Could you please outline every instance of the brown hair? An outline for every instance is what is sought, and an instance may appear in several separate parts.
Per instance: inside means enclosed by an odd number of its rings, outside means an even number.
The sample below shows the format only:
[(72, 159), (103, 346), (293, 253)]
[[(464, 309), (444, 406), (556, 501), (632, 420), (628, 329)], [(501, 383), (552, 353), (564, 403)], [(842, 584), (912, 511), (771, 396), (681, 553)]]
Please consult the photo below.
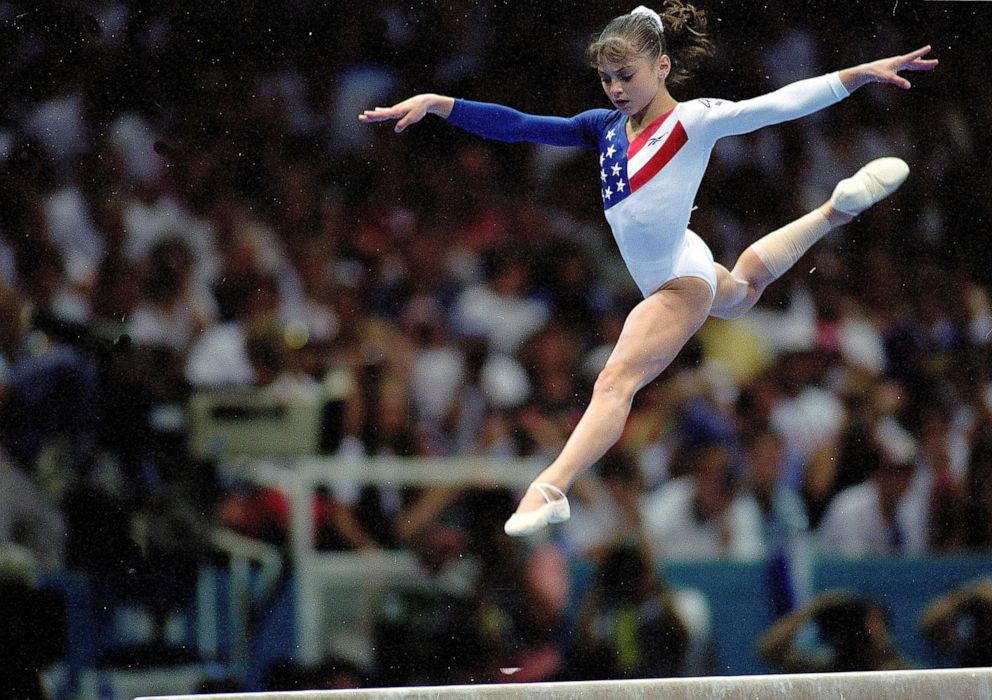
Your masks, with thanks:
[(713, 54), (714, 46), (706, 34), (706, 13), (681, 0), (666, 0), (659, 14), (664, 26), (663, 32), (651, 16), (644, 14), (627, 14), (614, 18), (589, 45), (585, 54), (591, 67), (597, 67), (600, 61), (619, 63), (633, 56), (644, 56), (653, 60), (664, 54), (668, 55), (672, 62), (672, 68), (666, 82), (669, 86), (684, 83), (703, 60)]

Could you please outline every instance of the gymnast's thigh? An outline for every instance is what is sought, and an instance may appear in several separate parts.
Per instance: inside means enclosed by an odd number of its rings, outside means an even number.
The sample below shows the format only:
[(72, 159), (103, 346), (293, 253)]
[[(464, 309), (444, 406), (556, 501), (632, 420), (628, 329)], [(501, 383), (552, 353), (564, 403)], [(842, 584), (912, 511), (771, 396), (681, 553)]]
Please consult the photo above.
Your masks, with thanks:
[(706, 243), (694, 232), (687, 228), (683, 248), (672, 269), (672, 279), (680, 277), (698, 277), (707, 282), (715, 298), (717, 287), (717, 275), (713, 255)]

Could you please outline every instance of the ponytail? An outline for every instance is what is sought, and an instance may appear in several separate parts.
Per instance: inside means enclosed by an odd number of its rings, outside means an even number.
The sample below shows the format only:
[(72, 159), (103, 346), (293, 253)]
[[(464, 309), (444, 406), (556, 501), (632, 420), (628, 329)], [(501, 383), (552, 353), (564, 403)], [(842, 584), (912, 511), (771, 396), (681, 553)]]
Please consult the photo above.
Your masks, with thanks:
[(666, 29), (665, 35), (666, 51), (672, 60), (673, 66), (667, 80), (668, 85), (678, 85), (690, 78), (700, 65), (714, 53), (715, 46), (706, 33), (707, 21), (705, 12), (681, 0), (666, 0), (660, 15)]

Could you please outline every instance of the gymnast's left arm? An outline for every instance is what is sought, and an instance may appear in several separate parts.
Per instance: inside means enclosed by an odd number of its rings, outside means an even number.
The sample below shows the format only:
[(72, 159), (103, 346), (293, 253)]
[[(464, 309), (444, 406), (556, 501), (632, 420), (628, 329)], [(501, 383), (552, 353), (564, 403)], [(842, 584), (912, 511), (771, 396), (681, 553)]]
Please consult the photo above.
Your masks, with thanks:
[(737, 102), (718, 100), (694, 100), (700, 113), (698, 131), (714, 140), (724, 136), (748, 133), (762, 127), (800, 118), (838, 102), (868, 83), (877, 82), (907, 88), (911, 85), (907, 79), (899, 75), (900, 70), (929, 71), (937, 67), (937, 61), (922, 58), (931, 50), (927, 46), (907, 54), (878, 60), (814, 78), (797, 81), (765, 95)]
[(938, 59), (924, 59), (932, 47), (928, 45), (907, 54), (881, 59), (839, 71), (839, 78), (850, 93), (867, 84), (876, 82), (880, 83), (891, 84), (904, 89), (910, 89), (911, 83), (904, 77), (898, 74), (902, 71), (932, 71), (938, 66)]

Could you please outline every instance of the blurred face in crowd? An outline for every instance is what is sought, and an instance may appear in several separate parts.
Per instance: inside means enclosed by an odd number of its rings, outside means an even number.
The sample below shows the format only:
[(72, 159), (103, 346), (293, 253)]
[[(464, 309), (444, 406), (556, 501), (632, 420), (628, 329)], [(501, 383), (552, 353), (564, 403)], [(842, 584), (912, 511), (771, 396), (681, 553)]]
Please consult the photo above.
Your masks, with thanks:
[(694, 477), (696, 485), (695, 506), (698, 515), (703, 518), (710, 518), (720, 516), (729, 506), (732, 494), (726, 480), (729, 463), (729, 456), (725, 448), (718, 446), (712, 446), (703, 450), (697, 458), (694, 467)]
[(764, 432), (756, 437), (748, 450), (748, 458), (751, 482), (754, 486), (769, 490), (774, 487), (779, 477), (782, 454), (781, 440), (772, 433)]
[(912, 465), (906, 464), (902, 465), (886, 464), (878, 468), (874, 477), (878, 487), (879, 495), (883, 510), (887, 512), (894, 512), (896, 505), (909, 488), (912, 482), (914, 471)]
[(380, 428), (388, 434), (399, 432), (408, 426), (410, 422), (410, 402), (406, 388), (401, 382), (394, 380), (385, 380), (380, 388), (378, 410), (377, 415)]
[(492, 287), (499, 295), (510, 297), (520, 297), (525, 293), (530, 282), (529, 270), (525, 264), (519, 261), (507, 261), (495, 274), (492, 281)]

